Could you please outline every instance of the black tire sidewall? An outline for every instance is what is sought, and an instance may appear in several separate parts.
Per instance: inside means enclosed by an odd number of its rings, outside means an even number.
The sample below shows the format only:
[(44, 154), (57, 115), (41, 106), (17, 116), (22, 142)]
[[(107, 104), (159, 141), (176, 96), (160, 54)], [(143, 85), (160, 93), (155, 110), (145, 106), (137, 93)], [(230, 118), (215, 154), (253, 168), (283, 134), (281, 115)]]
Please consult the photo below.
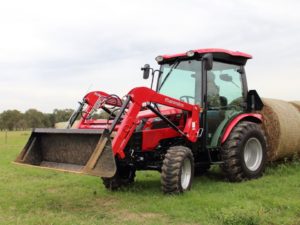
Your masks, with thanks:
[(117, 166), (117, 170), (115, 175), (113, 177), (109, 178), (101, 178), (105, 187), (110, 190), (113, 191), (117, 190), (122, 187), (127, 186), (132, 183), (133, 183), (135, 178), (135, 174), (136, 170), (134, 168), (128, 167)]
[(135, 171), (136, 173), (135, 169), (128, 166), (124, 167), (119, 167), (117, 171), (119, 178), (125, 180), (129, 180), (127, 181), (132, 182), (132, 180), (133, 180), (135, 176)]

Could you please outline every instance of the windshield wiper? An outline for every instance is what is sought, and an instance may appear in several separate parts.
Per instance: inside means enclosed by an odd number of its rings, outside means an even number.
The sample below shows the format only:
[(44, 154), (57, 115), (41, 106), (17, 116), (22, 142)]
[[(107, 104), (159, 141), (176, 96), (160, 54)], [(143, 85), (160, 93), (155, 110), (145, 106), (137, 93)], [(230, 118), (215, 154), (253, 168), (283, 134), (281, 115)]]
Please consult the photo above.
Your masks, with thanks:
[(159, 91), (160, 91), (163, 85), (166, 81), (174, 69), (177, 68), (178, 64), (179, 66), (180, 61), (175, 61), (171, 68), (170, 69), (170, 70), (165, 77), (160, 86), (158, 90)]

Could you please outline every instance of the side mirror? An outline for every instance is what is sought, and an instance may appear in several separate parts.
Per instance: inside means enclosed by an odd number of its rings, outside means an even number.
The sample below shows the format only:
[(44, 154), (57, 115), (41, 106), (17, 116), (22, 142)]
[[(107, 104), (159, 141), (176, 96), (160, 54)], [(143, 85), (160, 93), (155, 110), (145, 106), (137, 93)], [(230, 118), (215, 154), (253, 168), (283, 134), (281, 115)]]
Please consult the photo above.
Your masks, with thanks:
[(227, 74), (221, 74), (220, 77), (221, 80), (227, 82), (232, 82), (233, 81), (232, 76), (231, 76)]
[(141, 69), (143, 72), (143, 79), (148, 79), (150, 74), (150, 65), (149, 64), (145, 64), (144, 67), (141, 68)]
[(212, 69), (213, 67), (213, 57), (211, 53), (206, 53), (208, 54), (205, 54), (202, 58), (204, 64), (204, 68), (208, 71)]

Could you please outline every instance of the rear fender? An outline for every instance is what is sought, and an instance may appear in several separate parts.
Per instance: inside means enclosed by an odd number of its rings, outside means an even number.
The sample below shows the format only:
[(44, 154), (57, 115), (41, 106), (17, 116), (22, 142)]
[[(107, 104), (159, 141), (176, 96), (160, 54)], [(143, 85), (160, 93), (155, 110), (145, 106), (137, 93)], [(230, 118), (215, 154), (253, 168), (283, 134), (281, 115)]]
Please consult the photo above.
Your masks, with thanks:
[(226, 141), (234, 127), (241, 121), (245, 121), (244, 120), (258, 123), (262, 123), (262, 115), (257, 113), (244, 113), (246, 114), (241, 114), (235, 117), (226, 127), (222, 135), (221, 142), (222, 144)]

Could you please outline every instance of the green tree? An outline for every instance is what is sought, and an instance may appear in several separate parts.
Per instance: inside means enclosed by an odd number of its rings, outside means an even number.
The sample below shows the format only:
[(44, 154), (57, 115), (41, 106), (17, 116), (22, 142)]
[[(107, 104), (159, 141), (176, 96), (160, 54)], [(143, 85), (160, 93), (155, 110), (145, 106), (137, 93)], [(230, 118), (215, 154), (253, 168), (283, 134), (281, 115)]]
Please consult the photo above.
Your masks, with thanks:
[(22, 114), (22, 118), (16, 122), (15, 127), (17, 130), (25, 130), (29, 128), (28, 124), (25, 118), (23, 117), (25, 117), (24, 114)]
[(54, 119), (54, 123), (63, 122), (68, 121), (70, 117), (74, 111), (73, 109), (64, 109), (62, 110), (58, 109), (54, 109), (53, 114)]
[(55, 121), (54, 114), (52, 113), (46, 113), (44, 114), (43, 123), (45, 127), (54, 127), (55, 123)]
[(45, 127), (44, 114), (41, 112), (35, 109), (30, 109), (25, 112), (25, 118), (27, 122), (29, 128), (40, 128)]
[(23, 116), (21, 112), (17, 110), (8, 110), (1, 113), (0, 118), (1, 129), (14, 130), (18, 128), (17, 124), (18, 124), (19, 121), (23, 119)]

